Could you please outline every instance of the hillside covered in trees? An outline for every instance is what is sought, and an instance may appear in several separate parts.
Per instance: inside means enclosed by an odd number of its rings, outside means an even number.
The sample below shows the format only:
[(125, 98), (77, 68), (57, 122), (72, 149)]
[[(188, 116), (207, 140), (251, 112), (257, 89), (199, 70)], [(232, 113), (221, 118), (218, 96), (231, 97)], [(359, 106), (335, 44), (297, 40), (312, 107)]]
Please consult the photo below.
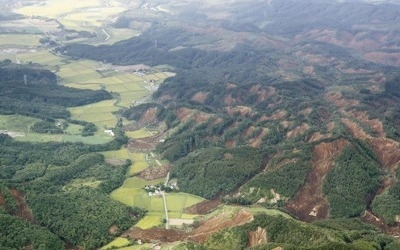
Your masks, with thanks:
[[(134, 30), (139, 34), (115, 43), (102, 42), (93, 44), (76, 41), (62, 43), (47, 35), (40, 45), (66, 60), (89, 59), (100, 63), (100, 81), (117, 73), (111, 67), (152, 67), (175, 72), (161, 83), (149, 78), (151, 95), (111, 112), (118, 117), (114, 138), (108, 143), (96, 144), (49, 142), (23, 142), (0, 133), (0, 246), (6, 249), (70, 249), (76, 247), (84, 249), (97, 249), (125, 231), (128, 240), (142, 240), (128, 229), (145, 214), (144, 210), (126, 206), (109, 198), (109, 193), (122, 185), (131, 161), (115, 166), (106, 161), (101, 152), (125, 148), (141, 150), (149, 155), (157, 154), (170, 171), (167, 176), (176, 182), (177, 190), (206, 198), (206, 212), (195, 206), (184, 209), (204, 213), (205, 219), (177, 229), (168, 230), (150, 228), (140, 231), (140, 236), (151, 235), (150, 242), (162, 243), (179, 240), (171, 246), (177, 249), (324, 249), (399, 249), (400, 225), (400, 67), (399, 30), (400, 5), (395, 2), (300, 0), (247, 1), (243, 0), (216, 2), (195, 0), (184, 2), (159, 0), (152, 3), (120, 0), (127, 10), (107, 23), (107, 28), (116, 34)], [(65, 133), (64, 123), (82, 126), (82, 136), (91, 136), (97, 129), (93, 123), (73, 119), (67, 109), (119, 97), (105, 90), (79, 89), (64, 86), (58, 83), (58, 76), (43, 65), (31, 63), (21, 65), (4, 59), (0, 64), (0, 114), (33, 117), (39, 120), (29, 128), (42, 135)], [(157, 130), (158, 134), (147, 141), (141, 138), (129, 139), (124, 133), (133, 127)], [(234, 215), (224, 210), (221, 215), (212, 210), (220, 203), (244, 208)], [(249, 215), (246, 209), (277, 209), (288, 217), (259, 212)], [(139, 77), (145, 70), (128, 69)], [(134, 173), (142, 179), (144, 172)], [(96, 34), (109, 34), (103, 29)], [(208, 231), (203, 228), (216, 226)]]
[[(398, 77), (397, 39), (399, 31), (387, 24), (396, 22), (400, 10), (398, 5), (387, 3), (380, 4), (315, 1), (308, 3), (289, 1), (279, 1), (234, 4), (226, 9), (233, 21), (229, 22), (215, 19), (213, 13), (203, 20), (200, 14), (205, 9), (191, 10), (200, 15), (181, 16), (192, 28), (174, 23), (163, 24), (157, 23), (137, 37), (108, 46), (70, 45), (58, 49), (71, 57), (84, 57), (123, 65), (141, 63), (152, 65), (168, 64), (176, 69), (177, 75), (166, 80), (154, 94), (154, 101), (172, 111), (179, 121), (170, 135), (157, 149), (166, 158), (176, 163), (172, 171), (183, 189), (209, 198), (223, 196), (240, 199), (246, 203), (261, 203), (268, 207), (279, 207), (306, 221), (331, 218), (362, 217), (366, 210), (387, 221), (390, 226), (398, 227), (398, 213), (382, 213), (383, 200), (395, 199), (393, 194), (398, 187), (399, 137), (397, 113), (400, 103), (397, 93)], [(243, 145), (263, 150), (265, 164), (255, 163), (247, 167), (243, 164), (228, 170), (229, 158), (219, 164), (207, 153), (200, 159), (204, 149), (229, 154), (229, 150), (247, 150)], [(236, 181), (237, 185), (222, 189), (225, 176), (212, 174), (215, 170), (234, 175), (239, 168), (249, 174), (236, 174), (246, 178)], [(151, 106), (132, 108), (125, 112), (127, 118), (139, 120)], [(208, 22), (214, 21), (221, 31), (213, 33), (198, 23), (199, 19)], [(232, 39), (230, 48), (207, 45), (227, 43), (232, 34), (240, 38)], [(133, 23), (136, 17), (127, 11), (124, 18), (126, 24)], [(222, 192), (214, 192), (212, 184), (203, 185), (211, 180), (219, 184)], [(247, 162), (258, 158), (248, 153)], [(393, 205), (395, 210), (400, 211), (400, 207)], [(212, 195), (201, 190), (206, 188)], [(158, 116), (160, 122), (166, 118)], [(239, 13), (238, 8), (247, 10)], [(253, 172), (254, 166), (260, 173)]]

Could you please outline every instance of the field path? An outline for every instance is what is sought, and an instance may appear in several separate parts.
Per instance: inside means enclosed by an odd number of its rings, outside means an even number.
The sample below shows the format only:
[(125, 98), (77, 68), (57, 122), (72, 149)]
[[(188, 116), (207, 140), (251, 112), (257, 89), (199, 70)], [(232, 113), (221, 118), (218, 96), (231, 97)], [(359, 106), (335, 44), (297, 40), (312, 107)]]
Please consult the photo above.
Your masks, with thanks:
[(169, 220), (168, 213), (167, 204), (165, 196), (165, 192), (163, 192), (165, 191), (161, 192), (161, 194), (163, 198), (164, 207), (165, 213), (166, 218), (165, 229), (169, 229)]

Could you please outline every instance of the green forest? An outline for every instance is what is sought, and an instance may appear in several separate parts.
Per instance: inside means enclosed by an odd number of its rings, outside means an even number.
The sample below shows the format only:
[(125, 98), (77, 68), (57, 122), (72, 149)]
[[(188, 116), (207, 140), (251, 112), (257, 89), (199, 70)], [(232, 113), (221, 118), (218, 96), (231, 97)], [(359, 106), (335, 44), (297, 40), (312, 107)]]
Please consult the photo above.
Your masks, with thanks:
[[(114, 140), (106, 144), (90, 145), (79, 143), (63, 143), (55, 142), (41, 143), (19, 142), (4, 134), (0, 134), (0, 214), (1, 218), (0, 233), (0, 249), (64, 249), (70, 246), (76, 246), (86, 249), (93, 249), (103, 246), (143, 217), (146, 211), (136, 208), (128, 207), (111, 199), (109, 193), (123, 184), (129, 163), (116, 167), (105, 162), (104, 156), (100, 152), (119, 149), (128, 140), (120, 130), (116, 129)], [(63, 126), (55, 126), (55, 118), (64, 118), (70, 122), (84, 125), (83, 135), (91, 135), (97, 129), (93, 124), (69, 119), (70, 115), (66, 108), (87, 104), (111, 98), (110, 94), (105, 91), (79, 90), (56, 85), (56, 75), (50, 71), (31, 66), (13, 64), (4, 60), (0, 68), (0, 84), (2, 88), (0, 109), (3, 114), (18, 114), (42, 119), (31, 127), (32, 131), (40, 133), (63, 133)], [(25, 83), (23, 77), (18, 80), (17, 76), (25, 76)]]
[[(90, 22), (80, 23), (82, 30), (66, 28), (60, 20), (68, 20), (70, 13), (47, 19), (39, 16), (36, 22), (55, 25), (53, 32), (38, 31), (38, 51), (58, 57), (60, 65), (46, 65), (28, 61), (20, 64), (17, 54), (24, 58), (31, 49), (28, 45), (15, 54), (15, 63), (9, 59), (0, 61), (0, 115), (29, 118), (34, 122), (26, 129), (42, 138), (69, 136), (83, 141), (102, 132), (96, 120), (100, 114), (87, 114), (82, 110), (82, 118), (78, 118), (73, 108), (113, 99), (113, 106), (95, 108), (105, 110), (119, 121), (105, 144), (88, 144), (80, 142), (35, 142), (30, 138), (12, 138), (5, 129), (0, 134), (0, 249), (99, 249), (120, 235), (146, 215), (147, 211), (112, 200), (110, 193), (128, 183), (128, 172), (134, 181), (148, 173), (135, 170), (130, 159), (114, 165), (103, 156), (123, 149), (131, 157), (138, 152), (143, 159), (136, 166), (159, 165), (171, 172), (167, 176), (177, 184), (177, 191), (199, 196), (221, 205), (202, 217), (195, 218), (195, 224), (172, 230), (190, 231), (202, 226), (202, 218), (209, 218), (228, 207), (256, 211), (251, 222), (223, 229), (213, 234), (201, 244), (189, 240), (171, 245), (175, 249), (358, 249), (399, 249), (400, 224), (400, 142), (399, 7), (391, 3), (374, 4), (348, 1), (283, 1), (232, 1), (228, 4), (205, 2), (188, 4), (184, 1), (178, 3), (122, 1), (112, 9), (108, 0), (104, 2), (108, 10), (123, 9), (123, 13), (107, 16), (103, 26), (92, 27)], [(302, 198), (303, 187), (317, 188), (319, 204), (313, 204)], [(256, 230), (266, 240), (253, 246), (248, 238)], [(301, 214), (311, 215), (321, 205), (328, 210), (304, 222)], [(81, 72), (75, 72), (75, 62), (90, 76), (81, 82), (75, 82)], [(23, 16), (0, 13), (0, 20), (15, 21)], [(97, 8), (86, 7), (73, 14), (101, 13)], [(3, 8), (11, 9), (20, 3), (0, 0)], [(33, 1), (26, 7), (50, 6), (49, 3)], [(183, 205), (179, 218), (190, 217), (186, 212), (193, 210)], [(19, 35), (31, 35), (31, 30), (19, 30)], [(149, 221), (160, 219), (150, 212)], [(161, 218), (162, 226), (168, 226), (166, 218)], [(287, 217), (271, 215), (284, 212)], [(143, 133), (136, 138), (136, 129)], [(7, 31), (1, 23), (0, 31)], [(58, 68), (65, 64), (72, 68)]]

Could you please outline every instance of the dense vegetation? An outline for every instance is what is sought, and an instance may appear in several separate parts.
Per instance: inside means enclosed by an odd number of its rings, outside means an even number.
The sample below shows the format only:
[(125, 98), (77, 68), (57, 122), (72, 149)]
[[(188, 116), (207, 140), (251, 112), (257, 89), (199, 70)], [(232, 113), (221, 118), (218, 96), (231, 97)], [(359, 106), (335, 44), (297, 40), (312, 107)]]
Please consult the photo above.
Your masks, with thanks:
[(330, 205), (330, 213), (333, 218), (341, 218), (352, 217), (360, 215), (366, 208), (365, 204), (367, 199), (372, 196), (379, 186), (379, 174), (380, 176), (379, 166), (371, 150), (368, 148), (359, 146), (361, 147), (349, 147), (343, 150), (343, 151), (336, 161), (336, 166), (327, 175), (323, 190), (329, 201)]
[(178, 183), (180, 190), (207, 198), (213, 198), (221, 194), (225, 194), (231, 192), (253, 176), (263, 167), (265, 156), (263, 152), (257, 149), (247, 147), (243, 148), (228, 149), (218, 148), (212, 148), (200, 150), (177, 162), (171, 173), (172, 178), (177, 177), (179, 181)]
[(83, 90), (65, 87), (57, 84), (57, 76), (49, 70), (42, 69), (37, 66), (31, 65), (20, 65), (11, 63), (8, 59), (0, 63), (0, 86), (2, 90), (0, 93), (0, 114), (19, 114), (41, 118), (43, 119), (68, 118), (70, 115), (66, 108), (69, 107), (79, 106), (111, 98), (111, 94), (103, 90)]
[[(400, 209), (399, 211), (400, 203), (400, 182), (397, 183), (381, 194), (375, 198), (372, 204), (373, 210), (375, 213), (383, 217), (389, 225), (394, 225), (396, 221), (396, 216), (400, 216)], [(397, 170), (397, 180), (400, 180), (400, 170)]]
[(0, 214), (0, 243), (1, 249), (7, 250), (18, 249), (23, 249), (27, 247), (33, 249), (43, 250), (50, 249), (65, 249), (64, 242), (56, 235), (51, 232), (47, 229), (31, 223), (21, 218), (17, 218), (17, 217), (6, 214)]
[(400, 245), (390, 237), (378, 233), (378, 229), (368, 225), (357, 219), (353, 220), (333, 221), (325, 221), (314, 224), (306, 224), (279, 216), (270, 216), (261, 214), (256, 216), (253, 221), (245, 225), (224, 230), (215, 234), (206, 242), (205, 246), (209, 249), (245, 249), (248, 245), (248, 232), (255, 231), (259, 228), (265, 229), (266, 233), (267, 241), (261, 245), (251, 249), (272, 249), (279, 246), (285, 249), (396, 249)]
[[(16, 231), (8, 231), (7, 235), (15, 235), (24, 230), (32, 230), (40, 225), (42, 229), (37, 233), (54, 235), (50, 237), (39, 237), (34, 241), (28, 237), (20, 243), (20, 238), (10, 238), (0, 245), (8, 246), (14, 244), (55, 244), (60, 241), (57, 236), (61, 238), (63, 242), (75, 246), (80, 246), (86, 249), (93, 249), (102, 245), (129, 227), (144, 215), (144, 211), (127, 207), (109, 198), (108, 193), (121, 185), (124, 179), (129, 162), (122, 166), (115, 167), (106, 163), (103, 156), (93, 152), (114, 149), (118, 144), (112, 143), (101, 146), (94, 145), (54, 143), (36, 143), (33, 148), (31, 143), (17, 142), (5, 135), (0, 135), (0, 163), (1, 171), (0, 190), (5, 202), (2, 206), (2, 212), (8, 214), (8, 219), (12, 215), (21, 214), (21, 209), (27, 209), (32, 211), (32, 216), (38, 225), (25, 226), (30, 222), (19, 223), (19, 219), (13, 218), (15, 226), (10, 228)], [(22, 192), (27, 202), (26, 207), (9, 192), (10, 188)], [(114, 231), (110, 234), (110, 227), (115, 227)]]
[[(349, 145), (335, 157), (324, 157), (334, 164), (323, 180), (323, 196), (329, 203), (329, 216), (336, 219), (307, 224), (286, 218), (259, 215), (249, 224), (224, 230), (211, 237), (204, 246), (209, 249), (243, 249), (248, 247), (248, 233), (260, 227), (266, 229), (268, 242), (254, 249), (272, 249), (279, 246), (290, 249), (398, 249), (400, 244), (357, 219), (349, 220), (341, 219), (358, 216), (366, 209), (382, 217), (391, 225), (397, 226), (395, 219), (400, 210), (400, 171), (389, 173), (377, 158), (382, 145), (371, 145), (374, 137), (387, 137), (400, 141), (400, 94), (397, 59), (400, 9), (390, 4), (334, 3), (327, 1), (281, 1), (242, 3), (232, 2), (220, 13), (219, 7), (208, 8), (211, 13), (203, 14), (204, 6), (191, 6), (177, 15), (171, 6), (171, 19), (155, 20), (143, 13), (154, 10), (127, 11), (111, 25), (117, 28), (142, 27), (142, 35), (110, 45), (69, 44), (54, 50), (60, 54), (74, 58), (86, 58), (119, 65), (147, 64), (151, 66), (164, 65), (178, 74), (167, 79), (153, 94), (155, 103), (144, 103), (119, 112), (129, 120), (142, 121), (146, 114), (155, 115), (144, 125), (158, 125), (164, 122), (169, 130), (167, 139), (156, 148), (158, 152), (173, 164), (171, 178), (177, 178), (180, 190), (209, 198), (224, 197), (225, 201), (248, 205), (267, 198), (266, 206), (277, 206), (267, 202), (277, 193), (281, 195), (280, 206), (294, 197), (312, 169), (311, 161), (320, 160), (314, 150), (321, 144), (344, 138)], [(12, 225), (9, 230), (0, 222), (0, 246), (6, 248), (62, 248), (64, 244), (78, 248), (93, 249), (99, 247), (141, 217), (145, 211), (129, 208), (111, 200), (107, 194), (122, 184), (129, 162), (118, 167), (107, 164), (98, 152), (116, 149), (128, 141), (120, 127), (115, 129), (116, 139), (104, 145), (58, 143), (21, 143), (0, 134), (0, 217)], [(78, 90), (57, 85), (57, 75), (34, 64), (16, 65), (7, 60), (0, 63), (0, 114), (18, 114), (40, 118), (30, 129), (39, 133), (63, 133), (57, 119), (81, 125), (83, 137), (93, 135), (97, 128), (91, 123), (70, 120), (67, 108), (112, 98), (106, 91)], [(82, 31), (63, 38), (92, 37), (95, 33)], [(49, 37), (41, 40), (44, 46), (58, 46)], [(183, 248), (203, 249), (194, 243), (185, 243)], [(390, 186), (381, 194), (375, 195), (384, 182)], [(22, 237), (20, 232), (32, 233), (32, 237)], [(166, 17), (169, 11), (157, 11)], [(387, 60), (381, 60), (388, 54), (394, 54)], [(344, 119), (349, 120), (354, 127), (345, 124)], [(320, 154), (331, 154), (330, 148)], [(15, 216), (27, 217), (24, 222)], [(182, 2), (176, 9), (185, 8)]]
[[(100, 145), (87, 145), (79, 143), (59, 143), (55, 142), (43, 143), (18, 142), (3, 134), (0, 135), (0, 211), (1, 215), (0, 236), (0, 249), (62, 249), (66, 246), (77, 246), (87, 249), (94, 249), (103, 245), (129, 227), (142, 217), (145, 211), (128, 207), (111, 199), (108, 195), (111, 191), (122, 185), (129, 162), (122, 166), (116, 167), (106, 163), (103, 156), (97, 152), (118, 149), (128, 140), (120, 128), (116, 128), (114, 141)], [(97, 129), (94, 124), (69, 119), (70, 115), (66, 108), (83, 105), (111, 98), (110, 94), (105, 91), (82, 90), (69, 88), (57, 85), (56, 75), (35, 65), (16, 65), (6, 60), (0, 64), (0, 82), (1, 90), (0, 112), (4, 114), (17, 114), (42, 118), (30, 127), (31, 131), (39, 133), (63, 133), (69, 122), (83, 125), (82, 136), (92, 135)], [(65, 120), (55, 120), (61, 117)]]
[[(258, 175), (246, 184), (241, 190), (242, 193), (245, 193), (246, 198), (250, 199), (253, 203), (257, 201), (261, 198), (268, 197), (274, 198), (271, 192), (272, 189), (283, 197), (281, 197), (282, 201), (293, 198), (297, 190), (304, 184), (306, 176), (308, 172), (309, 168), (309, 163), (305, 162), (298, 162), (294, 163), (290, 163), (276, 169), (270, 171), (264, 172)], [(284, 202), (283, 202), (278, 203), (283, 206)]]

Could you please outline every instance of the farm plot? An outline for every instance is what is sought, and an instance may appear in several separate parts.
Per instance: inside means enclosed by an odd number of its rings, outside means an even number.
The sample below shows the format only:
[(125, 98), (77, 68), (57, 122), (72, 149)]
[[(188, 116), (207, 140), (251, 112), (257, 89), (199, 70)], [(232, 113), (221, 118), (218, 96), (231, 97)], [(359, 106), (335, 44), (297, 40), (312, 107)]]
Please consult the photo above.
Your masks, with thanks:
[(129, 167), (128, 171), (128, 175), (131, 176), (140, 172), (147, 168), (149, 165), (147, 161), (146, 162), (145, 154), (143, 153), (131, 153), (133, 164)]
[(37, 142), (80, 142), (88, 144), (103, 144), (108, 142), (112, 140), (112, 138), (108, 136), (99, 134), (97, 134), (93, 136), (85, 137), (80, 136), (82, 135), (77, 135), (55, 134), (46, 134), (32, 133), (28, 133), (20, 137), (18, 137), (14, 138), (18, 141)]
[(158, 131), (150, 131), (145, 128), (141, 128), (141, 129), (134, 131), (130, 131), (126, 132), (126, 134), (129, 138), (138, 139), (145, 138), (151, 136), (152, 136), (158, 133)]
[(0, 130), (5, 130), (19, 132), (25, 133), (29, 133), (31, 125), (41, 120), (34, 118), (24, 116), (16, 115), (0, 115)]
[(110, 36), (110, 38), (108, 39), (104, 39), (104, 40), (97, 43), (95, 44), (98, 45), (111, 45), (115, 43), (120, 41), (129, 39), (137, 36), (141, 34), (142, 33), (138, 30), (128, 29), (117, 29), (109, 27), (107, 27), (106, 31)]
[(149, 213), (138, 222), (135, 226), (136, 227), (138, 227), (142, 229), (147, 229), (160, 226), (162, 225), (162, 221), (165, 216), (165, 213), (161, 212), (162, 213), (151, 212), (153, 213)]
[(61, 0), (52, 0), (50, 1), (46, 1), (44, 5), (42, 1), (33, 2), (33, 4), (15, 10), (15, 12), (23, 15), (30, 16), (43, 16), (51, 18), (56, 18), (64, 14), (72, 12), (79, 12), (80, 9), (91, 7), (101, 7), (103, 1), (97, 0), (88, 0), (84, 1), (78, 0), (67, 0), (69, 1)]
[(28, 19), (9, 20), (0, 22), (0, 27), (1, 27), (6, 30), (7, 30), (7, 33), (27, 33), (40, 34), (48, 32), (54, 32), (58, 30), (59, 29), (59, 25), (56, 21), (52, 20), (39, 19), (33, 18), (26, 18)]
[(131, 244), (131, 242), (126, 238), (117, 237), (116, 239), (115, 239), (111, 242), (105, 246), (101, 248), (101, 250), (114, 249), (119, 249), (119, 248), (127, 246)]
[(54, 54), (48, 51), (44, 50), (40, 51), (33, 50), (27, 53), (18, 54), (16, 59), (18, 59), (20, 63), (25, 63), (32, 62), (41, 64), (49, 67), (50, 69), (55, 70), (62, 65), (65, 64), (65, 59)]
[(96, 71), (96, 67), (100, 66), (99, 65), (99, 64), (93, 61), (85, 60), (81, 60), (79, 61), (75, 61), (67, 64), (61, 67), (59, 71), (57, 73), (61, 78), (64, 84), (73, 83), (78, 83), (90, 81), (94, 81), (97, 79), (101, 78), (101, 75)]
[(132, 165), (130, 167), (129, 165), (128, 173), (126, 173), (130, 176), (134, 175), (142, 171), (148, 167), (150, 165), (146, 162), (145, 155), (146, 154), (140, 153), (132, 153), (127, 149), (126, 148), (122, 148), (119, 150), (103, 152), (103, 155), (108, 159), (115, 159), (124, 160), (128, 159), (132, 161)]
[(103, 129), (108, 128), (114, 127), (116, 123), (116, 119), (111, 112), (119, 110), (114, 105), (115, 100), (107, 100), (96, 103), (83, 106), (70, 108), (68, 109), (71, 113), (71, 118), (77, 120), (82, 120), (94, 123), (99, 129), (98, 133), (104, 133)]
[[(133, 177), (126, 180), (122, 187), (119, 188), (111, 193), (111, 197), (127, 205), (132, 206), (136, 206), (147, 210), (152, 213), (156, 212), (162, 214), (164, 211), (164, 206), (163, 199), (161, 195), (155, 194), (149, 195), (143, 188), (147, 185), (153, 185), (161, 183), (165, 180), (161, 179), (150, 181), (146, 181), (141, 179), (137, 177)], [(189, 219), (194, 218), (184, 213), (185, 208), (198, 203), (205, 200), (203, 198), (197, 197), (189, 194), (183, 193), (166, 193), (167, 208), (171, 218), (178, 218)]]
[(84, 27), (101, 27), (104, 22), (106, 21), (109, 16), (112, 16), (123, 12), (128, 9), (123, 7), (119, 7), (117, 6), (105, 8), (102, 6), (103, 7), (89, 8), (85, 8), (84, 13), (83, 11), (77, 12), (71, 12), (62, 17), (62, 23), (67, 26), (68, 26), (68, 22), (64, 22), (66, 21), (75, 22), (73, 21), (78, 22), (82, 25), (82, 20), (84, 20)]
[(9, 48), (12, 47), (33, 47), (38, 46), (40, 45), (39, 41), (40, 37), (36, 35), (30, 34), (0, 34), (0, 46)]

